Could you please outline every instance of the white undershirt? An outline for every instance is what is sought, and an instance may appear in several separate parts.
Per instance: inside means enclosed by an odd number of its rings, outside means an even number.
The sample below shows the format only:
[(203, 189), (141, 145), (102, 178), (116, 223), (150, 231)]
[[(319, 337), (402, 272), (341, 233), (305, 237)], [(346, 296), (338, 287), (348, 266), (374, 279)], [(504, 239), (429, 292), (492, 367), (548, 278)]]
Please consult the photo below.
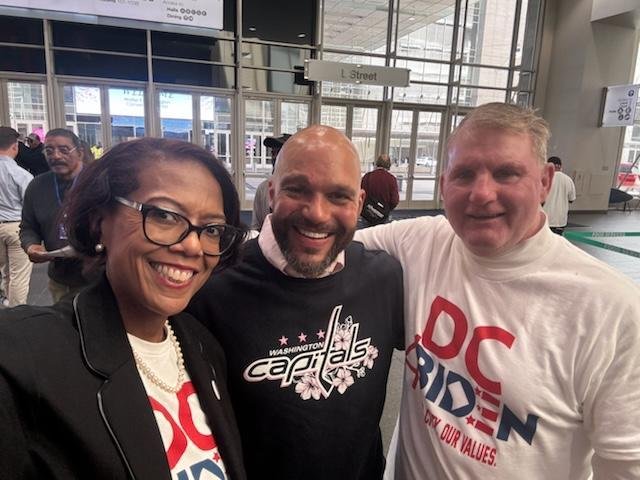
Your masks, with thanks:
[[(178, 393), (171, 393), (161, 389), (153, 383), (138, 369), (154, 413), (162, 439), (173, 479), (216, 480), (227, 480), (227, 475), (208, 421), (201, 407), (194, 387), (187, 372), (185, 372), (184, 382)], [(157, 343), (146, 341), (127, 333), (131, 346), (153, 372), (169, 385), (175, 385), (178, 377), (177, 354), (169, 338)]]

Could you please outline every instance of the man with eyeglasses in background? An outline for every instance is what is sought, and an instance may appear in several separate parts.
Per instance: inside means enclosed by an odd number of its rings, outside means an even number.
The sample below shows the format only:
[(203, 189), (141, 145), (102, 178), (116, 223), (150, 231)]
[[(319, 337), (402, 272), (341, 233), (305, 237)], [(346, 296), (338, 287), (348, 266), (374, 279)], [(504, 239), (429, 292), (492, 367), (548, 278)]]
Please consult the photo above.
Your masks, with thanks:
[(50, 262), (48, 267), (49, 289), (55, 303), (67, 294), (74, 293), (87, 283), (82, 274), (82, 261), (76, 258), (53, 257), (46, 252), (60, 249), (69, 245), (60, 213), (62, 202), (71, 189), (83, 165), (83, 150), (79, 138), (71, 131), (64, 129), (53, 129), (46, 134), (44, 145), (44, 152), (51, 171), (36, 177), (30, 184), (26, 191), (20, 227), (20, 237), (22, 246), (32, 262), (37, 263)]

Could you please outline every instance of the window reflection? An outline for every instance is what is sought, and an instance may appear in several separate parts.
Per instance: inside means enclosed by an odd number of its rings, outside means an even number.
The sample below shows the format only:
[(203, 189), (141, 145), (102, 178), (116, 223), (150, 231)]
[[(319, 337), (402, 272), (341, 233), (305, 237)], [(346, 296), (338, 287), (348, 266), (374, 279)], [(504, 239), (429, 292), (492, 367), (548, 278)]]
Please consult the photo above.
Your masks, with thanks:
[(223, 97), (203, 95), (200, 98), (200, 108), (202, 139), (202, 146), (216, 156), (225, 166), (230, 171), (232, 170), (231, 147), (232, 111), (232, 106), (231, 99), (227, 97)]
[(63, 88), (64, 98), (66, 126), (74, 131), (80, 139), (85, 141), (91, 146), (100, 144), (104, 146), (101, 117), (102, 112), (100, 96), (100, 88), (93, 86), (68, 85)]
[(442, 115), (438, 112), (424, 112), (419, 112), (416, 140), (416, 156), (413, 179), (411, 200), (433, 200), (435, 196), (436, 175), (438, 170), (438, 153), (440, 133), (440, 125)]
[(109, 88), (108, 92), (109, 104), (109, 112), (111, 120), (111, 145), (145, 136), (144, 90), (139, 89)]
[(392, 117), (390, 139), (389, 155), (391, 159), (391, 167), (390, 171), (395, 175), (398, 180), (400, 199), (405, 201), (407, 198), (409, 164), (411, 160), (411, 139), (413, 116), (413, 111), (393, 110)]
[(352, 132), (351, 139), (359, 154), (361, 165), (361, 170), (363, 173), (374, 169), (377, 154), (376, 147), (376, 139), (378, 115), (378, 108), (370, 108), (354, 107), (352, 117)]
[(45, 86), (37, 83), (7, 82), (9, 109), (9, 116), (11, 120), (11, 127), (17, 130), (21, 135), (26, 136), (31, 133), (36, 133), (43, 140), (45, 135), (48, 130), (46, 96)]
[(244, 144), (245, 166), (245, 199), (253, 199), (255, 195), (255, 191), (259, 184), (270, 175), (272, 168), (270, 158), (270, 153), (266, 147), (264, 147), (263, 142), (266, 137), (274, 135), (274, 119), (275, 101), (247, 99), (245, 102), (245, 140)]
[(193, 111), (192, 96), (189, 94), (173, 92), (160, 92), (159, 97), (160, 108), (161, 136), (165, 138), (172, 138), (191, 142), (193, 134)]
[(321, 110), (321, 124), (331, 126), (339, 130), (343, 133), (346, 133), (346, 126), (347, 108), (343, 106), (327, 105), (323, 104)]
[(281, 133), (285, 133), (292, 134), (308, 126), (309, 122), (309, 104), (305, 103), (281, 102)]

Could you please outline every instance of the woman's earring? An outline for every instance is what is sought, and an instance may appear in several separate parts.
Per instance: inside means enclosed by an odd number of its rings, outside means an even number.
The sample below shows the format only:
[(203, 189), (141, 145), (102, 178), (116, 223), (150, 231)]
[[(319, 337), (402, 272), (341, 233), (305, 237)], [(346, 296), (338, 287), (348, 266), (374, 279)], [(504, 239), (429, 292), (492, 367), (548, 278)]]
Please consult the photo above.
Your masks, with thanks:
[(99, 254), (101, 254), (105, 249), (104, 245), (101, 243), (97, 243), (94, 248), (96, 253)]

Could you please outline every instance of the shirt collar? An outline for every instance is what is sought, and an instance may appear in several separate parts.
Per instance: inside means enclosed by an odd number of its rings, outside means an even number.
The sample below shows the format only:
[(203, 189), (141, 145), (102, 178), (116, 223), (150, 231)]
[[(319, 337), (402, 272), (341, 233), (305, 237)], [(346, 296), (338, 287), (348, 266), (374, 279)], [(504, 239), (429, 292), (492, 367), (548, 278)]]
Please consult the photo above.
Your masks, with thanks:
[[(290, 267), (275, 238), (271, 224), (271, 213), (265, 219), (258, 238), (258, 244), (263, 254), (269, 263), (283, 273), (288, 276), (299, 278), (305, 278)], [(337, 273), (343, 269), (345, 265), (345, 255), (344, 250), (338, 253), (336, 258), (318, 278), (325, 277)]]

